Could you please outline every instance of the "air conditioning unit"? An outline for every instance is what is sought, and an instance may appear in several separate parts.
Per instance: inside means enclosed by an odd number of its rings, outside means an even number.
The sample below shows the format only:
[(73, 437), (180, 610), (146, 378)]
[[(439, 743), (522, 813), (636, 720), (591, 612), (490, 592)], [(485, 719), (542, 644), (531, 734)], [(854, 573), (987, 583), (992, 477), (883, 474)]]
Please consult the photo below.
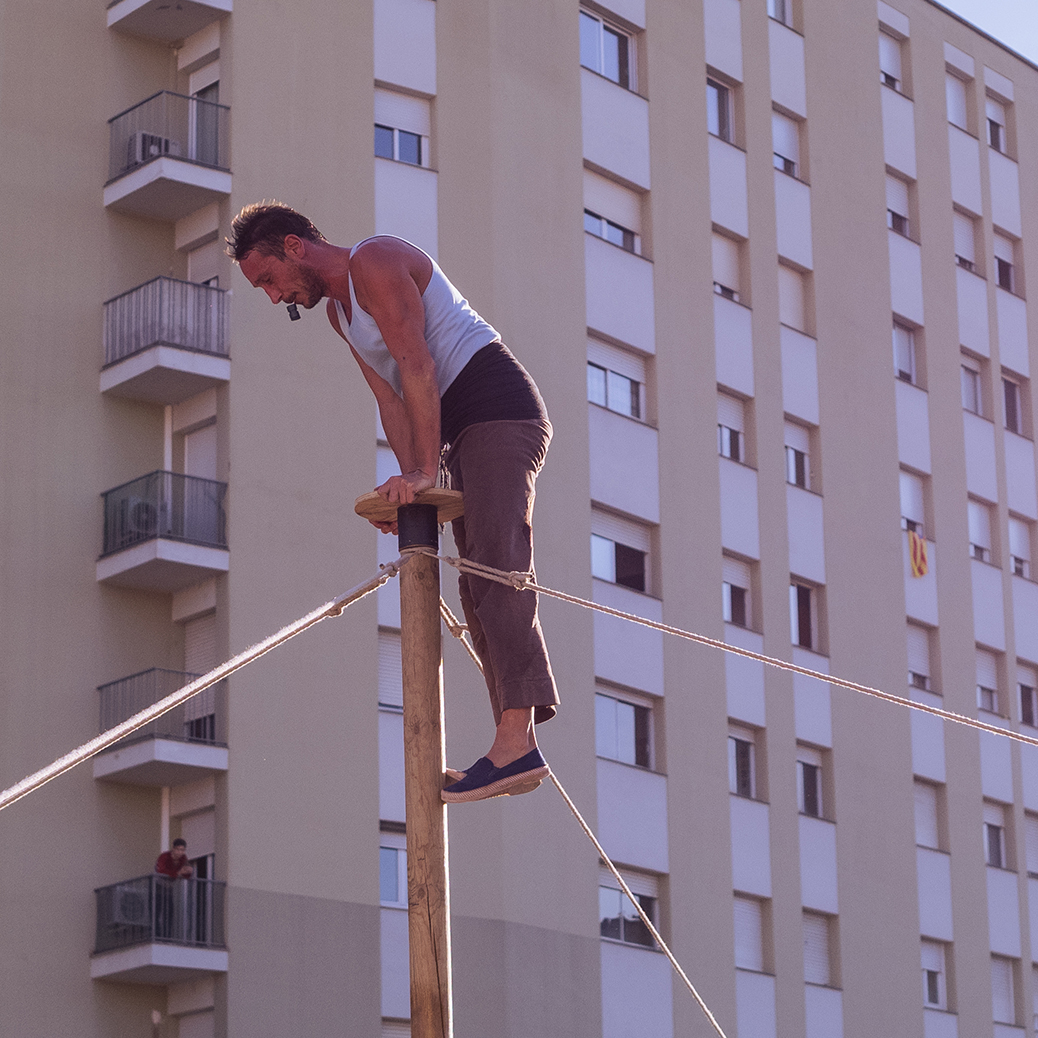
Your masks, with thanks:
[(177, 157), (181, 155), (180, 143), (176, 140), (159, 135), (144, 131), (139, 131), (129, 137), (128, 146), (127, 165), (130, 167), (142, 164), (164, 155), (168, 155)]
[(112, 910), (112, 921), (117, 924), (133, 926), (147, 926), (149, 921), (149, 910), (147, 892), (136, 886), (128, 885), (122, 885), (115, 887)]
[(134, 497), (129, 497), (126, 502), (126, 531), (136, 538), (148, 538), (156, 536), (158, 532), (158, 510), (153, 502), (148, 500)]

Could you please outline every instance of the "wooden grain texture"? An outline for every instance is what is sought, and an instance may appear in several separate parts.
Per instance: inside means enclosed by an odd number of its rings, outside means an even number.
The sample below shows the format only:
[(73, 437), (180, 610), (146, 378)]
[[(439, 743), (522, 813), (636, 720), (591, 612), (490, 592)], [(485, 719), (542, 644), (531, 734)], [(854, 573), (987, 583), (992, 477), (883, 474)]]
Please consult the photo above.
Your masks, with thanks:
[[(432, 488), (419, 492), (415, 497), (414, 504), (432, 504), (437, 506), (437, 518), (439, 523), (446, 523), (463, 514), (463, 496), (461, 492), (440, 488)], [(381, 522), (390, 522), (396, 519), (399, 505), (388, 502), (375, 491), (357, 497), (355, 504), (355, 512), (366, 519)]]

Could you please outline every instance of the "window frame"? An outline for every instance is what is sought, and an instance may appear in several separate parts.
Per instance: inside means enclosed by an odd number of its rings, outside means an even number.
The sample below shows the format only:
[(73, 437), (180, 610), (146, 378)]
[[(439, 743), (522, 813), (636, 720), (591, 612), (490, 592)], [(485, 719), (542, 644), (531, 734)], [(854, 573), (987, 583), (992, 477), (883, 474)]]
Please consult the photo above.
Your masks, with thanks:
[(707, 98), (708, 134), (733, 145), (736, 143), (734, 101), (734, 88), (713, 75), (707, 75)]
[[(923, 1004), (925, 1009), (948, 1011), (947, 973), (947, 961), (946, 946), (944, 942), (921, 938), (921, 960), (923, 991)], [(927, 962), (926, 949), (931, 949), (934, 956), (938, 957), (938, 969), (933, 970)]]
[[(635, 34), (614, 21), (584, 7), (579, 7), (580, 29), (580, 66), (630, 92), (636, 93), (638, 84), (637, 47)], [(616, 79), (606, 71), (606, 57), (604, 39), (606, 32), (625, 42), (625, 53), (622, 57), (618, 48), (617, 55), (617, 74)], [(583, 18), (597, 25), (597, 68), (584, 63), (584, 23)]]
[[(649, 951), (659, 951), (656, 942), (632, 907), (625, 915), (625, 904), (628, 900), (626, 894), (620, 889), (614, 876), (602, 865), (600, 869), (599, 882), (599, 932), (601, 940), (633, 947), (639, 947)], [(660, 930), (660, 893), (658, 876), (620, 868), (621, 875), (656, 929)], [(615, 899), (620, 913), (616, 916), (604, 916), (604, 892), (617, 895)], [(614, 919), (618, 925), (619, 937), (604, 932), (607, 923)], [(629, 939), (627, 926), (631, 926), (631, 937), (638, 937), (642, 939)]]
[(798, 742), (796, 747), (797, 791), (798, 813), (802, 816), (828, 820), (826, 791), (825, 786), (825, 753), (821, 749)]
[[(380, 831), (380, 907), (408, 910), (408, 894), (406, 844), (406, 837), (404, 833)], [(392, 851), (396, 870), (397, 898), (393, 900), (384, 898), (383, 878), (388, 866), (388, 856), (383, 856), (382, 851)]]
[(747, 726), (729, 722), (728, 734), (729, 794), (747, 799), (756, 800), (760, 799), (758, 782), (757, 747), (758, 731)]
[[(654, 706), (650, 698), (618, 690), (598, 684), (595, 689), (596, 747), (596, 757), (649, 771), (655, 771)], [(615, 756), (608, 752), (610, 748), (602, 745), (599, 738), (606, 720), (605, 711), (622, 705), (631, 707), (632, 712), (630, 761), (624, 757), (620, 743), (619, 711), (617, 711), (615, 729), (617, 748)]]

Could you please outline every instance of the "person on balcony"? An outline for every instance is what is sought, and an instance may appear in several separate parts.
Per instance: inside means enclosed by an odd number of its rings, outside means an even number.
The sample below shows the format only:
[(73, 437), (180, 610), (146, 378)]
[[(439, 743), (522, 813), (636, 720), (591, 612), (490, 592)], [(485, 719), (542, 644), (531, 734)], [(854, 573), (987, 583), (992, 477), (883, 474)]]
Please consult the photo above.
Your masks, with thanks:
[[(464, 558), (507, 571), (533, 570), (532, 514), (536, 481), (553, 433), (537, 386), (501, 340), (497, 331), (473, 310), (428, 254), (398, 236), (378, 235), (348, 248), (330, 244), (307, 217), (278, 202), (246, 206), (234, 220), (227, 251), (252, 286), (263, 290), (273, 303), (311, 309), (325, 298), (328, 321), (348, 345), (378, 403), (382, 424), (402, 471), (375, 489), (391, 504), (410, 504), (418, 493), (437, 485), (442, 460), (453, 488), (465, 493), (465, 515), (452, 524), (458, 551)], [(496, 727), (494, 740), (486, 755), (464, 772), (448, 769), (443, 800), (457, 802), (528, 792), (550, 773), (535, 738), (534, 725), (554, 717), (559, 700), (537, 613), (537, 595), (463, 573), (459, 583), (465, 617), (483, 665)], [(396, 523), (375, 523), (384, 533), (396, 532)]]
[(155, 873), (172, 879), (183, 878), (191, 878), (194, 874), (194, 870), (187, 858), (187, 848), (186, 841), (180, 837), (173, 841), (171, 850), (161, 853), (155, 863)]

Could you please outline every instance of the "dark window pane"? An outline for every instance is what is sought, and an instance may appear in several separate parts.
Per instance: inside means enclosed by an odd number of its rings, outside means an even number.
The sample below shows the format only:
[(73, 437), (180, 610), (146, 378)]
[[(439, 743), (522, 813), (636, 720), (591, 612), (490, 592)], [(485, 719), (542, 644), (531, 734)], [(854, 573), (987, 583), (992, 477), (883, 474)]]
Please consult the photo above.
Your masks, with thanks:
[(604, 937), (618, 940), (622, 939), (621, 912), (621, 892), (611, 888), (599, 887), (600, 915), (600, 935)]
[(1005, 408), (1005, 428), (1013, 433), (1019, 433), (1020, 429), (1019, 404), (1019, 392), (1017, 384), (1007, 379), (1003, 379)]
[(996, 257), (997, 279), (999, 287), (1007, 291), (1013, 291), (1013, 265), (1007, 261)]
[[(653, 946), (655, 942), (650, 932), (641, 919), (631, 902), (624, 895), (623, 900), (623, 940), (627, 943), (631, 943), (649, 947)], [(636, 894), (637, 901), (655, 926), (655, 911), (656, 899), (649, 896)]]
[(798, 637), (798, 645), (809, 649), (813, 648), (811, 617), (811, 593), (809, 587), (797, 586)]
[(635, 734), (635, 764), (647, 768), (651, 766), (650, 755), (650, 710), (646, 707), (634, 706)]
[(616, 567), (616, 583), (643, 593), (646, 585), (645, 574), (645, 553), (636, 549), (617, 543), (615, 547)]
[(730, 586), (731, 608), (731, 623), (739, 626), (746, 627), (747, 623), (746, 607), (747, 597), (746, 589), (732, 585)]
[(819, 780), (820, 776), (818, 766), (801, 762), (803, 781), (804, 800), (803, 809), (805, 814), (815, 817), (820, 817)]
[(399, 161), (420, 166), (422, 161), (421, 150), (421, 136), (408, 131), (398, 130), (398, 137)]
[(596, 72), (600, 72), (600, 43), (601, 23), (596, 19), (582, 11), (580, 15), (580, 61), (581, 65)]
[(752, 773), (752, 746), (748, 741), (733, 738), (735, 758), (735, 771), (736, 787), (735, 791), (738, 795), (749, 797), (753, 796)]
[[(603, 26), (602, 43), (603, 55), (602, 74), (607, 78), (620, 84), (621, 64), (621, 48), (626, 42), (625, 38), (607, 27)], [(626, 48), (623, 46), (623, 60), (626, 65)]]
[(1036, 724), (1035, 701), (1035, 688), (1020, 684), (1021, 706), (1021, 720), (1023, 724), (1034, 727)]
[(374, 131), (375, 156), (390, 159), (394, 159), (393, 138), (393, 132), (392, 128), (375, 124)]

